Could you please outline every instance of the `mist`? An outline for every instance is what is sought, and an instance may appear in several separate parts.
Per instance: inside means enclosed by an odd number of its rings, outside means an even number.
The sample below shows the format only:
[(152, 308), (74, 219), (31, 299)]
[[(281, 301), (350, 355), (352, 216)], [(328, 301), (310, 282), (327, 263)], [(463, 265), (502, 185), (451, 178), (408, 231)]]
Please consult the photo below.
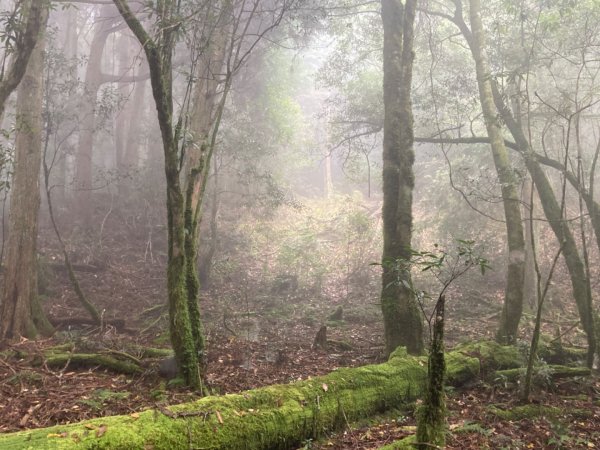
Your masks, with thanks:
[(600, 192), (595, 179), (600, 151), (600, 8), (596, 1), (352, 0), (85, 1), (0, 0), (0, 226), (0, 448), (226, 448), (230, 449), (527, 448), (594, 448), (600, 445), (599, 317)]

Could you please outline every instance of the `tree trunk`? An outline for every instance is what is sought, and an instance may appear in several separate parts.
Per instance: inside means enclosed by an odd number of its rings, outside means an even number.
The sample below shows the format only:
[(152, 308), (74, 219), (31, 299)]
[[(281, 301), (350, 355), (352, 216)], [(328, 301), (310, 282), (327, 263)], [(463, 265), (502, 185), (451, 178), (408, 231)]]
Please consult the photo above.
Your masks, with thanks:
[(88, 220), (91, 213), (90, 202), (90, 196), (93, 185), (93, 149), (96, 124), (96, 110), (98, 93), (102, 83), (102, 58), (108, 37), (114, 30), (115, 11), (113, 5), (104, 5), (96, 21), (95, 32), (90, 45), (90, 52), (84, 82), (83, 100), (79, 114), (81, 118), (78, 146), (75, 163), (75, 186), (78, 190), (76, 195), (78, 208), (84, 221)]
[(499, 342), (506, 343), (514, 343), (517, 337), (518, 327), (521, 318), (523, 305), (523, 293), (525, 262), (525, 242), (520, 207), (520, 201), (517, 183), (504, 142), (501, 130), (501, 125), (498, 121), (491, 88), (491, 75), (485, 49), (485, 37), (480, 15), (481, 9), (480, 0), (470, 0), (470, 11), (471, 33), (469, 43), (476, 66), (477, 80), (482, 110), (491, 146), (495, 166), (501, 188), (506, 224), (509, 255), (508, 259), (507, 276), (504, 302), (500, 325), (496, 336)]
[[(284, 385), (275, 385), (235, 394), (206, 397), (193, 402), (168, 407), (164, 406), (129, 415), (98, 418), (78, 423), (0, 435), (0, 449), (57, 449), (134, 450), (138, 449), (171, 450), (197, 448), (231, 450), (287, 449), (297, 447), (304, 441), (318, 437), (333, 429), (345, 427), (349, 422), (394, 409), (412, 409), (414, 400), (424, 393), (427, 362), (425, 357), (412, 357), (399, 348), (387, 363), (356, 368), (341, 368), (327, 375)], [(446, 381), (449, 386), (459, 386), (478, 380), (482, 374), (489, 374), (488, 380), (497, 379), (497, 373), (506, 374), (512, 380), (518, 373), (522, 356), (516, 347), (505, 347), (493, 342), (463, 344), (446, 354)], [(589, 371), (571, 368), (572, 373), (563, 367), (556, 370), (568, 376), (585, 376)], [(509, 372), (501, 369), (516, 369)]]
[(16, 124), (15, 162), (10, 205), (8, 246), (3, 296), (3, 300), (0, 306), (0, 339), (13, 339), (25, 336), (30, 338), (35, 337), (37, 333), (50, 334), (53, 329), (47, 320), (39, 303), (37, 288), (37, 240), (38, 214), (40, 202), (40, 189), (39, 178), (42, 154), (42, 107), (45, 39), (43, 35), (49, 12), (46, 9), (43, 16), (43, 26), (18, 90)]
[(441, 295), (436, 304), (433, 328), (433, 332), (428, 360), (427, 383), (424, 402), (417, 410), (417, 430), (416, 434), (417, 448), (421, 450), (427, 450), (432, 447), (444, 448), (447, 429), (446, 422), (446, 407), (444, 387), (445, 383), (446, 371), (444, 340), (445, 296)]
[[(179, 136), (173, 125), (172, 59), (175, 43), (175, 29), (169, 26), (160, 36), (157, 43), (143, 27), (125, 0), (113, 0), (119, 12), (144, 49), (149, 66), (153, 97), (155, 101), (158, 121), (161, 133), (165, 163), (165, 175), (167, 187), (168, 248), (167, 281), (170, 337), (178, 369), (185, 383), (190, 387), (200, 389), (202, 386), (198, 362), (204, 347), (198, 349), (193, 328), (198, 331), (200, 324), (193, 325), (189, 305), (189, 253), (196, 250), (185, 247), (191, 235), (195, 235), (194, 229), (186, 226), (190, 222), (191, 212), (185, 204), (191, 190), (182, 188), (178, 142)], [(158, 16), (159, 21), (171, 21), (176, 10), (176, 3), (171, 0), (165, 0)]]
[[(525, 259), (524, 288), (523, 286), (524, 303), (528, 304), (531, 310), (535, 310), (537, 301), (536, 286), (536, 277), (533, 253), (532, 239), (536, 238), (532, 235), (531, 230), (535, 228), (535, 223), (530, 223), (530, 218), (525, 216)], [(531, 196), (531, 191), (533, 188), (530, 177), (527, 177), (524, 181), (524, 188), (522, 194), (522, 204), (529, 208), (534, 208), (534, 205), (529, 205), (530, 198), (536, 198)]]
[[(68, 161), (72, 156), (77, 145), (77, 136), (71, 135), (74, 124), (70, 122), (67, 130), (63, 129), (61, 135), (58, 136), (58, 142), (65, 142), (61, 149), (56, 148), (46, 156), (49, 165), (54, 161), (52, 173), (53, 198), (56, 204), (64, 207), (67, 194), (66, 186), (68, 185)], [(78, 77), (78, 44), (79, 36), (77, 31), (78, 15), (78, 9), (74, 8), (69, 8), (57, 18), (59, 22), (55, 25), (63, 32), (63, 53), (69, 68), (68, 73), (68, 83), (77, 83)], [(74, 107), (79, 104), (77, 100), (71, 99), (68, 106)], [(55, 156), (55, 152), (60, 152), (56, 155)]]
[(406, 269), (398, 269), (398, 260), (409, 261), (411, 254), (412, 224), (412, 194), (414, 183), (413, 164), (414, 160), (413, 141), (413, 118), (410, 92), (412, 79), (413, 49), (413, 32), (415, 12), (415, 1), (407, 0), (406, 8), (400, 0), (382, 0), (382, 18), (384, 34), (384, 102), (385, 110), (383, 152), (383, 212), (384, 244), (382, 259), (383, 267), (381, 301), (383, 315), (386, 347), (388, 354), (400, 345), (406, 346), (409, 352), (415, 354), (421, 353), (423, 349), (422, 322), (421, 314), (412, 291), (405, 284), (410, 284), (410, 271)]
[[(148, 410), (133, 415), (106, 417), (74, 424), (8, 434), (0, 437), (0, 448), (94, 449), (129, 450), (153, 448), (171, 450), (197, 448), (230, 449), (287, 449), (296, 447), (305, 440), (318, 437), (330, 430), (343, 427), (349, 422), (395, 408), (407, 407), (424, 392), (427, 365), (426, 358), (409, 356), (404, 349), (397, 349), (387, 363), (356, 368), (341, 368), (327, 375), (285, 385), (274, 385), (237, 394), (209, 397), (181, 405)], [(504, 347), (493, 343), (469, 344), (447, 354), (447, 384), (457, 386), (478, 379), (481, 373), (492, 373), (495, 368), (513, 368), (519, 365), (519, 353), (515, 347)]]
[(20, 17), (21, 23), (18, 24), (19, 33), (12, 44), (14, 49), (11, 55), (12, 57), (8, 66), (2, 73), (0, 80), (0, 121), (4, 117), (5, 105), (7, 99), (17, 87), (21, 81), (26, 71), (30, 57), (36, 45), (40, 32), (46, 28), (47, 16), (46, 5), (42, 2), (38, 0), (24, 0), (21, 5), (22, 16)]
[(588, 285), (584, 265), (580, 257), (576, 242), (568, 224), (564, 219), (562, 210), (557, 200), (549, 180), (534, 154), (529, 142), (525, 134), (512, 115), (496, 86), (494, 86), (494, 99), (496, 106), (525, 159), (525, 163), (537, 190), (543, 211), (559, 243), (562, 247), (562, 251), (566, 265), (570, 275), (573, 293), (580, 317), (581, 322), (587, 338), (588, 346), (587, 363), (591, 368), (596, 348), (596, 340), (593, 308), (588, 290)]
[(212, 194), (210, 209), (210, 221), (209, 225), (210, 229), (210, 235), (205, 251), (201, 251), (199, 257), (199, 281), (203, 287), (207, 285), (210, 281), (214, 256), (217, 250), (218, 242), (218, 215), (220, 203), (219, 188), (219, 170), (218, 163), (215, 159), (213, 163), (213, 171)]
[[(146, 90), (146, 80), (136, 81), (134, 87), (127, 79), (122, 79), (119, 83), (119, 94), (125, 98), (125, 105), (116, 117), (115, 124), (115, 136), (116, 168), (119, 175), (119, 191), (122, 197), (128, 196), (130, 185), (129, 181), (132, 173), (138, 165), (139, 157), (140, 126), (143, 122), (144, 101)], [(123, 77), (129, 73), (133, 75), (135, 71), (133, 62), (137, 61), (133, 57), (129, 43), (132, 36), (123, 33), (120, 39), (119, 73)], [(139, 67), (137, 76), (145, 65), (135, 64)]]
[[(182, 172), (184, 174), (185, 200), (184, 224), (186, 232), (185, 239), (187, 304), (190, 318), (191, 329), (200, 364), (204, 365), (205, 339), (199, 304), (200, 285), (197, 267), (200, 223), (202, 218), (202, 207), (212, 158), (215, 148), (216, 138), (227, 96), (231, 87), (231, 68), (226, 68), (224, 77), (225, 58), (233, 56), (226, 51), (234, 49), (227, 47), (228, 32), (231, 25), (230, 18), (233, 11), (231, 2), (225, 2), (223, 10), (209, 20), (207, 40), (209, 44), (199, 58), (191, 119), (190, 131), (193, 139), (192, 145), (188, 145), (186, 159)], [(220, 30), (216, 36), (211, 36), (215, 28)], [(238, 64), (236, 60), (228, 63)]]

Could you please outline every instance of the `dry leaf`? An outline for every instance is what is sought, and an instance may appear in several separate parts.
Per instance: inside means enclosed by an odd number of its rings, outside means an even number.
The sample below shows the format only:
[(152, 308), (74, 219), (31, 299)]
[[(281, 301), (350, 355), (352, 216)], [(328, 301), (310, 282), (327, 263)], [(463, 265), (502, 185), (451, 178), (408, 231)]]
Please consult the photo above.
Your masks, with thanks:
[(28, 421), (30, 417), (30, 413), (28, 413), (24, 415), (20, 421), (19, 424), (21, 427), (24, 427)]
[(220, 424), (223, 424), (224, 422), (222, 417), (219, 411), (217, 411), (219, 410), (215, 411), (215, 413)]
[(99, 438), (104, 435), (107, 430), (107, 426), (106, 425), (102, 425), (97, 429), (96, 433), (96, 437)]
[(135, 412), (135, 413), (130, 414), (130, 418), (131, 417), (135, 419), (138, 419), (140, 417), (139, 413)]
[(92, 424), (87, 423), (87, 424), (84, 425), (84, 427), (90, 430), (92, 430), (96, 429), (96, 426)]
[(322, 384), (322, 388), (326, 393), (328, 390), (328, 385), (324, 383)]

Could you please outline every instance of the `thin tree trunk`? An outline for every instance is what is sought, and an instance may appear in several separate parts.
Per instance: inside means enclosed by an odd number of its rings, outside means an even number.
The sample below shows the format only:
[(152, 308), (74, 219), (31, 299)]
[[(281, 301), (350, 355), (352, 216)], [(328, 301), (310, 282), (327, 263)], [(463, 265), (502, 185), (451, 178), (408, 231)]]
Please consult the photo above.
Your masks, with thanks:
[[(528, 216), (526, 216), (525, 225), (525, 268), (523, 293), (524, 297), (524, 303), (528, 304), (531, 310), (535, 310), (537, 302), (536, 285), (536, 278), (535, 265), (533, 251), (533, 245), (535, 237), (533, 233), (535, 225)], [(528, 208), (533, 209), (534, 207), (535, 198), (532, 194), (533, 186), (530, 177), (527, 177), (523, 184), (524, 188), (521, 194), (523, 205), (528, 205)]]
[[(0, 306), (0, 339), (13, 339), (21, 336), (34, 337), (39, 333), (49, 334), (54, 330), (47, 320), (39, 303), (37, 288), (37, 236), (40, 195), (39, 178), (42, 154), (41, 140), (42, 134), (42, 107), (45, 39), (43, 35), (44, 31), (39, 31), (40, 35), (28, 63), (26, 71), (18, 89), (16, 125), (15, 161), (9, 219), (9, 231), (7, 259), (2, 302)], [(48, 12), (45, 8), (43, 15), (43, 29), (48, 19)]]
[(525, 134), (512, 115), (495, 84), (493, 91), (496, 106), (525, 159), (526, 166), (535, 184), (543, 211), (560, 245), (571, 280), (573, 293), (580, 317), (581, 322), (587, 338), (588, 346), (587, 363), (591, 368), (596, 348), (596, 341), (593, 309), (587, 287), (587, 279), (584, 265), (581, 259), (573, 234), (563, 216), (563, 210), (559, 204), (547, 176), (537, 160)]
[[(173, 347), (179, 372), (188, 386), (200, 389), (202, 386), (198, 362), (203, 350), (197, 347), (193, 332), (188, 301), (188, 265), (187, 256), (191, 250), (186, 248), (186, 235), (194, 234), (194, 228), (186, 228), (186, 223), (190, 217), (189, 211), (186, 210), (184, 192), (188, 195), (188, 191), (182, 189), (180, 178), (180, 164), (177, 132), (173, 126), (172, 67), (172, 59), (175, 42), (174, 29), (168, 28), (161, 35), (158, 44), (145, 30), (128, 5), (127, 0), (113, 0), (119, 12), (144, 49), (147, 59), (162, 141), (165, 161), (165, 174), (167, 186), (168, 246), (167, 277), (170, 339)], [(165, 0), (159, 15), (159, 21), (170, 21), (177, 5), (171, 0)]]
[(495, 167), (501, 187), (507, 233), (508, 248), (509, 252), (504, 302), (500, 325), (496, 336), (498, 341), (506, 344), (515, 342), (522, 313), (525, 263), (525, 244), (517, 182), (504, 141), (494, 104), (491, 85), (491, 75), (485, 49), (485, 37), (481, 17), (481, 6), (479, 0), (470, 0), (470, 18), (472, 34), (468, 40), (476, 66), (477, 80), (482, 110), (491, 146)]
[(447, 429), (446, 422), (446, 405), (444, 387), (445, 383), (446, 371), (444, 336), (445, 306), (445, 297), (443, 293), (438, 299), (434, 313), (433, 331), (428, 360), (427, 383), (424, 403), (417, 410), (417, 418), (416, 447), (421, 450), (427, 450), (433, 447), (438, 448), (444, 448)]
[[(119, 185), (119, 191), (122, 196), (127, 196), (129, 191), (129, 181), (131, 173), (137, 168), (139, 157), (140, 127), (143, 121), (144, 100), (146, 91), (146, 80), (137, 81), (132, 90), (132, 84), (126, 79), (122, 79), (119, 83), (119, 92), (126, 99), (126, 103), (116, 118), (115, 131), (116, 169), (120, 176)], [(132, 57), (129, 43), (131, 39), (130, 35), (123, 34), (120, 39), (119, 73), (122, 77), (129, 72), (134, 73), (133, 67), (135, 61)], [(135, 64), (139, 67), (138, 77), (144, 65)]]
[(90, 196), (93, 185), (93, 149), (96, 124), (96, 110), (98, 93), (103, 81), (101, 69), (102, 65), (102, 58), (108, 37), (114, 30), (115, 11), (113, 5), (104, 5), (96, 21), (95, 32), (90, 45), (90, 52), (84, 82), (84, 97), (79, 114), (81, 118), (78, 146), (75, 163), (75, 186), (78, 190), (76, 195), (78, 209), (84, 221), (89, 220), (91, 212), (90, 203)]
[(414, 183), (413, 118), (410, 92), (412, 79), (413, 49), (413, 38), (416, 1), (407, 0), (405, 7), (401, 0), (382, 0), (382, 16), (384, 35), (384, 103), (385, 109), (383, 155), (383, 214), (384, 244), (382, 260), (383, 271), (382, 280), (381, 304), (383, 315), (386, 349), (388, 354), (401, 345), (406, 346), (409, 352), (415, 354), (421, 353), (423, 349), (423, 335), (421, 314), (413, 293), (405, 284), (410, 284), (410, 270), (398, 268), (398, 260), (409, 261), (411, 254), (412, 224), (412, 194)]

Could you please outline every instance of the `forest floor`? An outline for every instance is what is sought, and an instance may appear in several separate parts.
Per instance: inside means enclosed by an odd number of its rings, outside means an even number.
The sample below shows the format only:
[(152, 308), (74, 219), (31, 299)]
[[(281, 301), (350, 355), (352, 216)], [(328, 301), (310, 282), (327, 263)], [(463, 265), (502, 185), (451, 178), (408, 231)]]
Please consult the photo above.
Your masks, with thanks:
[[(262, 289), (245, 278), (220, 276), (218, 288), (203, 292), (202, 306), (208, 340), (207, 386), (214, 393), (229, 393), (277, 383), (286, 383), (327, 373), (338, 367), (364, 365), (383, 361), (383, 333), (376, 299), (347, 295), (345, 299), (331, 299), (327, 292), (314, 293), (301, 289)], [(164, 254), (157, 250), (162, 244), (154, 239), (152, 248), (147, 242), (148, 233), (139, 233), (133, 238), (112, 233), (91, 249), (74, 255), (84, 291), (103, 313), (108, 325), (114, 319), (125, 319), (125, 328), (79, 326), (74, 318), (85, 317), (71, 289), (50, 235), (41, 241), (46, 269), (42, 288), (45, 298), (44, 306), (50, 318), (64, 324), (52, 338), (15, 343), (9, 348), (23, 355), (43, 356), (44, 349), (74, 340), (78, 346), (93, 345), (95, 349), (123, 350), (134, 345), (169, 348), (164, 310), (150, 309), (165, 302)], [(117, 374), (100, 368), (47, 367), (42, 356), (39, 366), (32, 366), (30, 357), (9, 358), (0, 354), (0, 433), (74, 422), (94, 417), (130, 413), (160, 404), (184, 402), (196, 396), (179, 388), (171, 388), (157, 373), (156, 360), (148, 364), (143, 373), (135, 376)], [(518, 404), (516, 386), (481, 383), (449, 392), (448, 399), (450, 433), (447, 449), (600, 448), (600, 380), (595, 376), (587, 379), (571, 379), (535, 390), (532, 404), (557, 407), (538, 417), (499, 418), (490, 408), (492, 404), (503, 410), (513, 410)], [(415, 421), (410, 411), (397, 411), (324, 437), (318, 441), (305, 441), (301, 449), (374, 449), (415, 432)], [(471, 339), (492, 338), (501, 304), (493, 298), (472, 300), (457, 293), (448, 305), (447, 333), (448, 345)], [(311, 348), (316, 333), (325, 322), (328, 326), (328, 338), (336, 342), (326, 351)], [(341, 305), (344, 309), (343, 320), (326, 322), (325, 318)], [(575, 327), (563, 339), (577, 343), (581, 342), (581, 332)], [(561, 322), (570, 323), (575, 313), (570, 306), (564, 306)], [(554, 334), (553, 325), (548, 325), (547, 333)], [(86, 248), (81, 242), (74, 248)]]

